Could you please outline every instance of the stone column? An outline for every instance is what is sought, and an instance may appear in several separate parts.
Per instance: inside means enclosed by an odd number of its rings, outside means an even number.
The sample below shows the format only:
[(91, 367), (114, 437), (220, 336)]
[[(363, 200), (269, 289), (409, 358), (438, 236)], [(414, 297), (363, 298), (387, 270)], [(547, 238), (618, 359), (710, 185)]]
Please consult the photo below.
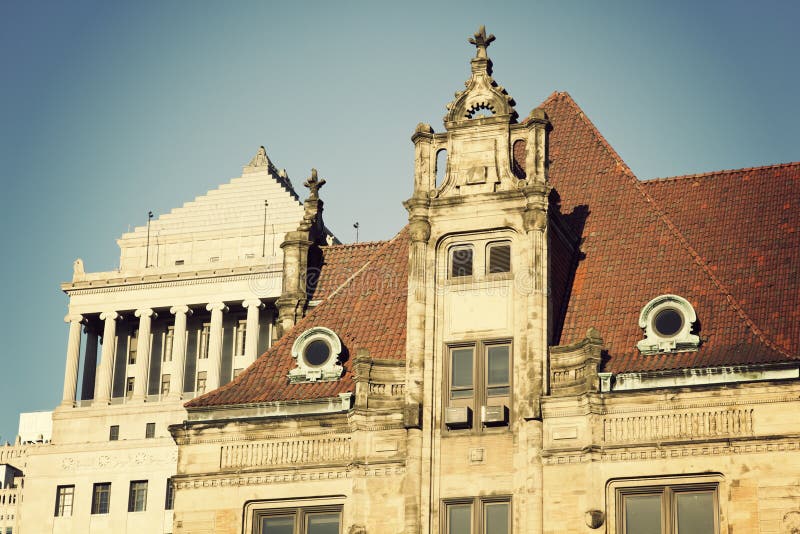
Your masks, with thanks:
[(111, 399), (114, 367), (114, 358), (116, 350), (116, 321), (122, 318), (116, 311), (108, 311), (101, 313), (100, 318), (104, 321), (103, 342), (99, 372), (95, 384), (95, 393), (94, 404), (109, 404)]
[(229, 310), (224, 302), (216, 302), (207, 304), (206, 310), (211, 311), (211, 316), (208, 351), (208, 362), (206, 387), (206, 391), (210, 391), (219, 387), (220, 383), (221, 362), (222, 350), (222, 330), (223, 314)]
[(65, 373), (63, 394), (62, 399), (61, 406), (75, 407), (78, 373), (80, 356), (81, 334), (81, 328), (85, 321), (84, 316), (75, 314), (76, 315), (68, 315), (63, 319), (70, 325), (69, 330), (66, 367)]
[(151, 329), (152, 319), (157, 318), (157, 314), (149, 308), (135, 310), (135, 316), (139, 318), (138, 342), (134, 377), (134, 388), (132, 400), (137, 401), (145, 401), (148, 395), (151, 346)]
[(172, 399), (180, 399), (182, 396), (184, 385), (186, 346), (187, 316), (192, 314), (192, 310), (187, 305), (179, 305), (171, 308), (170, 311), (175, 317), (175, 321), (173, 335), (173, 344), (172, 348), (173, 368), (169, 397)]
[(84, 328), (87, 337), (84, 360), (84, 367), (81, 400), (93, 399), (94, 395), (95, 378), (97, 367), (98, 333), (95, 328), (88, 325)]
[(246, 365), (252, 364), (257, 357), (259, 334), (259, 311), (265, 307), (260, 299), (249, 299), (242, 302), (243, 307), (247, 309), (246, 335), (245, 344), (245, 350), (244, 354), (246, 358)]

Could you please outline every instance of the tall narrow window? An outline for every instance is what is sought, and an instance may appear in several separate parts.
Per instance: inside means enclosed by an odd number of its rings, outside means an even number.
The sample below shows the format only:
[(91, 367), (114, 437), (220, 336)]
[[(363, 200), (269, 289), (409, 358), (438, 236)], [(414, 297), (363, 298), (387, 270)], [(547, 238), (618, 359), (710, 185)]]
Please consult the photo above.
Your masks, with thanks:
[(171, 378), (171, 374), (164, 374), (161, 379), (161, 383), (160, 390), (162, 396), (166, 395), (170, 392)]
[(75, 485), (59, 485), (57, 487), (55, 507), (55, 511), (54, 515), (57, 517), (67, 517), (72, 515)]
[(474, 347), (461, 347), (451, 349), (451, 372), (450, 395), (450, 399), (472, 398), (474, 393)]
[(473, 248), (466, 246), (459, 246), (451, 249), (450, 254), (450, 275), (452, 278), (472, 276), (473, 272)]
[(435, 170), (436, 180), (436, 188), (440, 187), (444, 182), (446, 176), (447, 164), (447, 149), (439, 149), (436, 154), (436, 166)]
[(207, 359), (208, 357), (209, 345), (210, 323), (204, 324), (200, 333), (198, 359)]
[(486, 397), (505, 397), (509, 395), (510, 391), (510, 346), (506, 344), (502, 345), (489, 345), (486, 349)]
[(138, 348), (138, 328), (131, 333), (129, 338), (128, 355), (128, 364), (132, 365), (136, 363)]
[(244, 355), (245, 351), (246, 341), (246, 321), (242, 320), (244, 321), (239, 321), (236, 327), (235, 344), (235, 349), (234, 356), (240, 356)]
[(167, 362), (172, 361), (172, 352), (174, 340), (174, 326), (168, 326), (165, 336), (162, 361)]
[(147, 492), (148, 481), (131, 481), (130, 485), (128, 509), (129, 512), (138, 512), (146, 510)]
[(205, 371), (201, 371), (197, 373), (196, 389), (197, 394), (204, 393), (206, 388), (207, 372)]
[(172, 478), (168, 478), (166, 482), (165, 505), (165, 510), (174, 510), (174, 482)]
[(150, 423), (146, 423), (146, 428), (145, 437), (146, 439), (150, 439), (155, 437), (155, 423), (153, 422), (148, 422)]
[(511, 271), (511, 245), (507, 242), (501, 242), (497, 243), (490, 243), (487, 247), (487, 273), (505, 273)]
[(128, 377), (126, 380), (126, 397), (130, 398), (133, 395), (135, 383), (135, 378), (133, 377)]
[(117, 441), (119, 438), (119, 425), (111, 425), (109, 428), (109, 441)]
[(93, 487), (91, 514), (109, 514), (110, 496), (110, 491), (111, 483), (95, 483)]

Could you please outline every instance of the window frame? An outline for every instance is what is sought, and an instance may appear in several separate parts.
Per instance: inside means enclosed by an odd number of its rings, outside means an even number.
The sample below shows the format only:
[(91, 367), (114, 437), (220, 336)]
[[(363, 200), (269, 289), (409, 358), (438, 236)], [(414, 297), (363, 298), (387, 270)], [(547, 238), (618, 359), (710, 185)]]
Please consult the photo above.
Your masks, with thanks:
[[(485, 264), (484, 269), (485, 276), (490, 277), (501, 277), (510, 275), (513, 271), (513, 251), (511, 239), (501, 239), (487, 242), (485, 246), (484, 259)], [(509, 250), (508, 259), (508, 270), (492, 272), (491, 269), (491, 249), (501, 246), (507, 246)]]
[(726, 531), (726, 527), (723, 523), (722, 502), (719, 495), (724, 491), (723, 484), (724, 480), (721, 474), (711, 474), (709, 475), (689, 475), (673, 477), (653, 477), (633, 479), (622, 479), (610, 481), (607, 489), (609, 508), (607, 515), (609, 521), (608, 532), (615, 534), (626, 534), (625, 502), (627, 497), (636, 496), (658, 495), (661, 500), (661, 534), (674, 534), (677, 530), (677, 495), (701, 492), (706, 493), (710, 492), (712, 497), (712, 508), (714, 524), (714, 534), (720, 534)]
[(75, 484), (68, 484), (66, 485), (57, 485), (56, 490), (56, 495), (54, 511), (54, 517), (71, 517), (73, 513), (75, 494)]
[[(447, 248), (447, 279), (457, 281), (471, 280), (475, 275), (475, 246), (471, 243), (457, 243)], [(453, 259), (455, 252), (466, 250), (470, 251), (470, 274), (455, 275), (453, 270), (454, 268), (454, 263)]]
[(211, 324), (209, 322), (202, 324), (198, 332), (198, 339), (197, 348), (198, 352), (197, 357), (198, 360), (203, 359), (209, 359), (209, 353), (210, 329)]
[(164, 344), (162, 354), (162, 362), (171, 362), (173, 359), (173, 349), (174, 339), (175, 325), (167, 325), (164, 335)]
[(161, 375), (160, 394), (162, 396), (170, 394), (171, 382), (171, 374), (167, 373)]
[(286, 507), (268, 508), (259, 508), (252, 511), (252, 526), (251, 530), (252, 534), (263, 534), (263, 519), (268, 517), (293, 516), (293, 534), (307, 534), (307, 520), (308, 516), (316, 514), (333, 513), (339, 514), (339, 534), (343, 534), (343, 506), (340, 504), (321, 504), (319, 505), (313, 505)]
[[(198, 371), (195, 381), (195, 393), (202, 394), (206, 392), (207, 382), (207, 371)], [(200, 389), (201, 378), (202, 380), (202, 389)]]
[(486, 530), (486, 509), (487, 505), (502, 503), (508, 505), (508, 530), (507, 534), (513, 534), (513, 512), (512, 499), (511, 495), (500, 495), (496, 496), (448, 498), (442, 500), (440, 519), (440, 531), (444, 534), (449, 534), (449, 507), (453, 506), (466, 505), (470, 505), (470, 534), (485, 534)]
[[(148, 480), (131, 480), (129, 487), (128, 512), (131, 513), (147, 511), (148, 485)], [(141, 504), (141, 508), (139, 508), (139, 495), (142, 494)]]
[(175, 490), (174, 479), (171, 477), (166, 480), (165, 500), (164, 509), (167, 510), (174, 510), (174, 504)]
[(146, 424), (145, 435), (145, 439), (151, 439), (155, 438), (155, 429), (156, 425), (155, 422), (147, 422)]
[(125, 393), (125, 397), (129, 399), (133, 396), (135, 387), (135, 377), (128, 376), (130, 377), (126, 377)]
[(138, 355), (139, 333), (139, 328), (135, 327), (130, 333), (128, 337), (127, 358), (127, 365), (135, 365), (137, 360)]
[(109, 428), (109, 441), (118, 441), (119, 439), (119, 431), (120, 429), (119, 425), (110, 425)]
[[(106, 515), (110, 513), (110, 500), (111, 482), (102, 482), (100, 483), (94, 483), (93, 486), (91, 508), (91, 515)], [(105, 494), (105, 511), (101, 510), (102, 502), (98, 500), (98, 496), (103, 493)]]
[[(464, 428), (449, 428), (442, 416), (442, 425), (447, 432), (467, 433), (465, 432), (480, 433), (499, 428), (504, 430), (508, 429), (511, 418), (511, 407), (514, 388), (513, 379), (514, 344), (512, 338), (502, 337), (450, 343), (445, 344), (445, 365), (442, 400), (443, 415), (448, 407), (469, 407), (472, 412), (471, 426)], [(471, 347), (473, 352), (473, 393), (471, 397), (453, 397), (452, 375), (453, 371), (453, 351)], [(490, 395), (488, 379), (489, 359), (489, 348), (503, 346), (508, 348), (508, 393), (504, 395)], [(482, 406), (506, 406), (506, 423), (498, 424), (484, 424), (482, 413)]]

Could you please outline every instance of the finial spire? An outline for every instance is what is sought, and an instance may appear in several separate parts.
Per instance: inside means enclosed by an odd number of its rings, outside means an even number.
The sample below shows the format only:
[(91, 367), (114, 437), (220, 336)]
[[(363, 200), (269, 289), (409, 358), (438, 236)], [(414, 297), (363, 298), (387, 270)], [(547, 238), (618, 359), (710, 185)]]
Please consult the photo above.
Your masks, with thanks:
[(476, 46), (477, 50), (476, 58), (480, 58), (483, 59), (488, 58), (486, 48), (495, 40), (495, 36), (492, 34), (486, 35), (485, 25), (481, 25), (476, 33), (475, 33), (473, 38), (469, 38), (468, 42)]
[(309, 195), (309, 199), (313, 199), (315, 200), (319, 198), (318, 191), (326, 182), (324, 179), (318, 179), (318, 174), (316, 169), (312, 168), (311, 172), (311, 176), (305, 181), (304, 186), (308, 188), (310, 192)]

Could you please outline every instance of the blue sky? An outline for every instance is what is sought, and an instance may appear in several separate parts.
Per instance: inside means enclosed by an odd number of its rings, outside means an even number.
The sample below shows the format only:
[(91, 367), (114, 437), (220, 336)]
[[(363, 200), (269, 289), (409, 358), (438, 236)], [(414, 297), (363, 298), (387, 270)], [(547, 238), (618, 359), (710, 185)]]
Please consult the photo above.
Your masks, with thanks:
[(15, 439), (18, 412), (52, 409), (61, 397), (67, 336), (66, 299), (57, 284), (70, 278), (72, 260), (82, 256), (88, 271), (111, 270), (119, 264), (116, 238), (130, 226), (144, 224), (148, 209), (159, 215), (236, 176), (260, 144), (297, 183), (315, 166), (329, 183), (323, 191), (328, 226), (344, 241), (354, 240), (352, 223), (359, 220), (361, 240), (386, 239), (406, 222), (401, 202), (410, 195), (414, 152), (409, 138), (417, 122), (428, 122), (439, 132), (446, 105), (467, 78), (473, 49), (465, 41), (482, 23), (498, 38), (490, 48), (495, 77), (513, 96), (522, 117), (555, 90), (567, 90), (641, 179), (800, 160), (800, 107), (796, 98), (800, 77), (796, 24), (800, 17), (800, 4), (791, 2), (413, 2), (86, 2), (1, 1), (0, 6), (0, 134), (3, 304), (0, 308), (0, 439)]

